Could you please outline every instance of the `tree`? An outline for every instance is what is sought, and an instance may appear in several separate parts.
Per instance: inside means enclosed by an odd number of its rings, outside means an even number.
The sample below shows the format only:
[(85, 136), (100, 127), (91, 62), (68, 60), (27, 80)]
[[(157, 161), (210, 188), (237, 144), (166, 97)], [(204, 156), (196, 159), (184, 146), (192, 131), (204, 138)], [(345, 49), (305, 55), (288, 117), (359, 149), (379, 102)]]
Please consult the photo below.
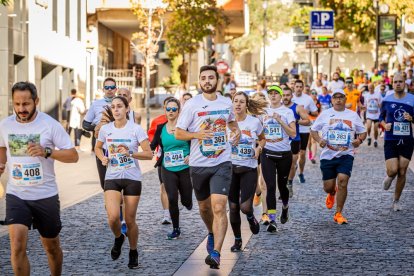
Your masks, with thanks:
[(0, 5), (7, 6), (9, 4), (10, 0), (0, 0)]
[[(316, 11), (325, 9), (334, 11), (335, 15), (335, 29), (342, 46), (350, 48), (351, 44), (350, 38), (355, 37), (362, 43), (368, 43), (371, 39), (375, 38), (376, 28), (376, 24), (375, 9), (373, 5), (374, 0), (320, 0), (320, 4), (322, 8), (315, 8)], [(404, 13), (408, 22), (414, 22), (414, 6), (412, 0), (385, 0), (379, 2), (388, 4), (390, 8), (390, 14), (395, 14), (400, 18)], [(305, 33), (309, 33), (309, 12), (314, 9), (309, 7), (305, 7), (298, 10), (292, 15), (290, 24), (303, 29)]]
[[(264, 24), (265, 19), (263, 5), (263, 1), (253, 0), (249, 0), (250, 22), (250, 30), (249, 34), (234, 39), (229, 42), (233, 53), (237, 56), (245, 53), (254, 51), (259, 49), (263, 46)], [(295, 4), (287, 5), (279, 1), (269, 1), (266, 13), (266, 25), (267, 35), (266, 44), (271, 40), (276, 38), (279, 32), (288, 31), (290, 26), (289, 21), (290, 15), (299, 7)]]

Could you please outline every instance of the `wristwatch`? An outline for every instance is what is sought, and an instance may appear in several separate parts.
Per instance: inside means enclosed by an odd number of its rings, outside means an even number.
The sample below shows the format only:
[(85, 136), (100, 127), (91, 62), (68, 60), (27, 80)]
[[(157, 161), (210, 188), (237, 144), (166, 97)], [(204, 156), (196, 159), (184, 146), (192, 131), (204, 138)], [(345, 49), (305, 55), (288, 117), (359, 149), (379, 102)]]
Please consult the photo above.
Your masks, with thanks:
[(45, 155), (45, 159), (46, 159), (51, 156), (52, 152), (52, 149), (49, 147), (45, 147), (44, 150)]
[(129, 151), (128, 154), (129, 152), (129, 157), (132, 157), (133, 153), (132, 149), (131, 151), (130, 149)]

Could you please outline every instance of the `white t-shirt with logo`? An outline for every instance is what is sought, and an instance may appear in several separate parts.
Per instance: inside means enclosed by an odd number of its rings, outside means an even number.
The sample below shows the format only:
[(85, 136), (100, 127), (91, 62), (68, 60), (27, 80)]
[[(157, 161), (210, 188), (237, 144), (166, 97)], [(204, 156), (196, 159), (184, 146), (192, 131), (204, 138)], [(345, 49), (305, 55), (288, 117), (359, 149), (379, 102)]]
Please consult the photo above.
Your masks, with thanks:
[(330, 160), (334, 158), (346, 155), (354, 156), (354, 149), (352, 142), (354, 139), (354, 134), (360, 134), (366, 132), (363, 122), (356, 112), (346, 109), (343, 111), (335, 111), (333, 107), (322, 112), (317, 118), (311, 128), (314, 131), (322, 131), (322, 139), (327, 140), (327, 145), (322, 150), (320, 157), (320, 159)]
[(149, 138), (141, 126), (129, 121), (123, 128), (115, 128), (114, 122), (104, 125), (101, 129), (97, 140), (103, 142), (107, 151), (107, 156), (109, 160), (105, 177), (105, 180), (114, 179), (129, 179), (139, 181), (141, 181), (141, 173), (138, 160), (119, 153), (120, 148), (124, 148), (128, 151), (137, 152), (139, 147), (140, 143)]
[(289, 125), (291, 122), (295, 122), (294, 112), (291, 109), (283, 106), (276, 108), (265, 108), (266, 114), (261, 116), (263, 124), (264, 132), (266, 140), (267, 141), (265, 147), (267, 150), (282, 152), (291, 150), (290, 141), (288, 135), (281, 125), (273, 118), (273, 114), (275, 113), (279, 114), (284, 122)]
[(364, 105), (366, 108), (366, 118), (369, 119), (374, 120), (378, 120), (380, 115), (380, 108), (382, 101), (382, 97), (380, 93), (375, 92), (372, 94), (367, 92), (364, 96)]
[(235, 165), (244, 166), (254, 168), (258, 167), (258, 161), (254, 158), (256, 146), (256, 142), (259, 136), (263, 131), (263, 126), (259, 119), (250, 115), (247, 115), (244, 121), (238, 121), (238, 125), (241, 132), (241, 136), (239, 144), (236, 146), (232, 146), (231, 162)]
[(190, 166), (205, 167), (215, 166), (227, 161), (231, 161), (231, 146), (227, 134), (227, 123), (235, 121), (231, 99), (218, 95), (216, 100), (212, 101), (206, 99), (203, 94), (199, 94), (186, 102), (182, 111), (179, 116), (176, 127), (194, 133), (204, 129), (213, 131), (214, 135), (212, 139), (203, 140), (191, 139), (191, 151), (189, 163)]
[(328, 84), (328, 89), (329, 91), (333, 91), (337, 89), (344, 89), (345, 87), (345, 85), (343, 81), (338, 79), (337, 81), (333, 80)]
[(111, 100), (101, 99), (97, 100), (95, 100), (91, 105), (87, 112), (87, 113), (84, 118), (85, 121), (90, 122), (95, 125), (97, 125), (100, 121), (102, 117), (102, 113), (104, 110), (104, 106), (110, 106), (111, 104)]
[[(318, 109), (316, 105), (311, 96), (310, 96), (306, 94), (302, 93), (300, 97), (296, 97), (298, 96), (294, 95), (292, 101), (297, 104), (300, 105), (302, 105), (307, 112), (308, 113), (317, 111)], [(310, 126), (307, 126), (299, 125), (299, 132), (302, 133), (309, 133), (310, 131)]]
[(29, 143), (40, 144), (43, 148), (47, 147), (61, 149), (72, 149), (73, 145), (68, 135), (59, 122), (48, 115), (39, 111), (32, 122), (26, 123), (21, 123), (17, 122), (15, 114), (4, 119), (0, 123), (0, 147), (7, 147), (7, 165), (9, 176), (7, 187), (7, 193), (14, 195), (24, 200), (38, 200), (54, 196), (58, 194), (58, 190), (54, 170), (54, 159), (41, 157), (32, 157), (28, 155), (27, 150)]

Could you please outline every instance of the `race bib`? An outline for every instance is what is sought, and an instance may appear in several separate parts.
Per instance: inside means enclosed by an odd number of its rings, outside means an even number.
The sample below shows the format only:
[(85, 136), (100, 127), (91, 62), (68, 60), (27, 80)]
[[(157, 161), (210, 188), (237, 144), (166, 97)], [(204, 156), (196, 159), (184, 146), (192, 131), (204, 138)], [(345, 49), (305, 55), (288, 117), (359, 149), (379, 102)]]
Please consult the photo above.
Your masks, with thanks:
[(42, 164), (40, 163), (13, 163), (12, 166), (12, 183), (17, 186), (34, 186), (39, 185), (43, 183), (43, 175)]
[(328, 136), (328, 144), (330, 145), (339, 146), (343, 146), (348, 147), (350, 143), (351, 133), (350, 131), (342, 130), (329, 130), (327, 134)]
[(108, 165), (111, 171), (120, 171), (136, 167), (134, 160), (132, 158), (120, 153), (120, 149), (123, 148), (127, 150), (128, 152), (131, 141), (130, 139), (107, 139), (108, 155), (109, 161), (109, 165)]
[(274, 140), (283, 139), (283, 137), (282, 128), (280, 124), (267, 124), (265, 128), (265, 138), (268, 140)]
[(212, 139), (203, 140), (202, 143), (203, 151), (215, 151), (222, 150), (226, 148), (227, 138), (226, 132), (224, 131), (222, 132), (218, 132), (214, 133), (214, 135)]
[(410, 134), (410, 123), (404, 122), (394, 122), (393, 129), (393, 135), (405, 136), (409, 136)]
[(377, 102), (371, 101), (368, 105), (367, 111), (369, 112), (367, 113), (378, 113), (379, 109), (377, 104), (375, 103)]
[(238, 144), (237, 149), (234, 153), (233, 152), (232, 158), (238, 160), (244, 160), (253, 158), (255, 153), (252, 144)]
[(184, 160), (184, 155), (183, 150), (179, 150), (175, 151), (169, 151), (164, 153), (164, 165), (166, 168), (170, 167), (174, 167), (178, 166), (185, 165)]
[(330, 104), (322, 103), (321, 106), (321, 110), (323, 110), (321, 111), (326, 110), (330, 108)]

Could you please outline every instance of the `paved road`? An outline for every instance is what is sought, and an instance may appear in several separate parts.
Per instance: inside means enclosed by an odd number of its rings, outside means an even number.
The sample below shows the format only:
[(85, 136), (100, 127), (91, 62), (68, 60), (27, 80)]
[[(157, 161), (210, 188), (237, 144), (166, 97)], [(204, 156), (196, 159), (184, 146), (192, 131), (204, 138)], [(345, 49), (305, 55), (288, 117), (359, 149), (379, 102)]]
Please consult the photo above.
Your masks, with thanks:
[[(274, 235), (268, 234), (263, 227), (262, 233), (251, 238), (244, 251), (240, 255), (230, 275), (353, 274), (414, 275), (414, 212), (414, 200), (413, 172), (409, 172), (407, 185), (402, 198), (403, 211), (397, 213), (391, 212), (392, 191), (384, 192), (381, 185), (384, 174), (384, 165), (382, 149), (369, 148), (364, 146), (357, 155), (349, 189), (345, 213), (350, 223), (342, 226), (336, 225), (332, 219), (334, 211), (326, 209), (324, 204), (325, 194), (322, 189), (321, 176), (318, 165), (307, 164), (307, 184), (295, 184), (295, 195), (291, 203), (291, 221), (280, 227), (280, 232)], [(172, 275), (191, 254), (205, 237), (207, 233), (199, 217), (196, 203), (193, 211), (182, 210), (182, 222), (183, 239), (168, 242), (164, 237), (171, 227), (158, 224), (161, 218), (158, 195), (158, 185), (154, 171), (145, 174), (143, 184), (143, 193), (138, 212), (138, 221), (140, 228), (139, 250), (140, 258), (140, 268), (136, 271), (131, 271), (126, 267), (127, 255), (126, 250), (118, 261), (112, 261), (109, 256), (112, 240), (105, 218), (102, 193), (62, 211), (63, 222), (62, 241), (65, 256), (64, 275), (120, 275), (138, 273), (145, 275)], [(44, 275), (48, 273), (45, 256), (41, 250), (38, 235), (34, 230), (30, 234), (29, 251), (33, 275)], [(0, 237), (0, 275), (11, 275), (11, 267), (8, 259), (9, 251), (8, 236)], [(195, 270), (193, 275), (198, 275), (199, 270)], [(212, 276), (217, 271), (211, 271)]]

